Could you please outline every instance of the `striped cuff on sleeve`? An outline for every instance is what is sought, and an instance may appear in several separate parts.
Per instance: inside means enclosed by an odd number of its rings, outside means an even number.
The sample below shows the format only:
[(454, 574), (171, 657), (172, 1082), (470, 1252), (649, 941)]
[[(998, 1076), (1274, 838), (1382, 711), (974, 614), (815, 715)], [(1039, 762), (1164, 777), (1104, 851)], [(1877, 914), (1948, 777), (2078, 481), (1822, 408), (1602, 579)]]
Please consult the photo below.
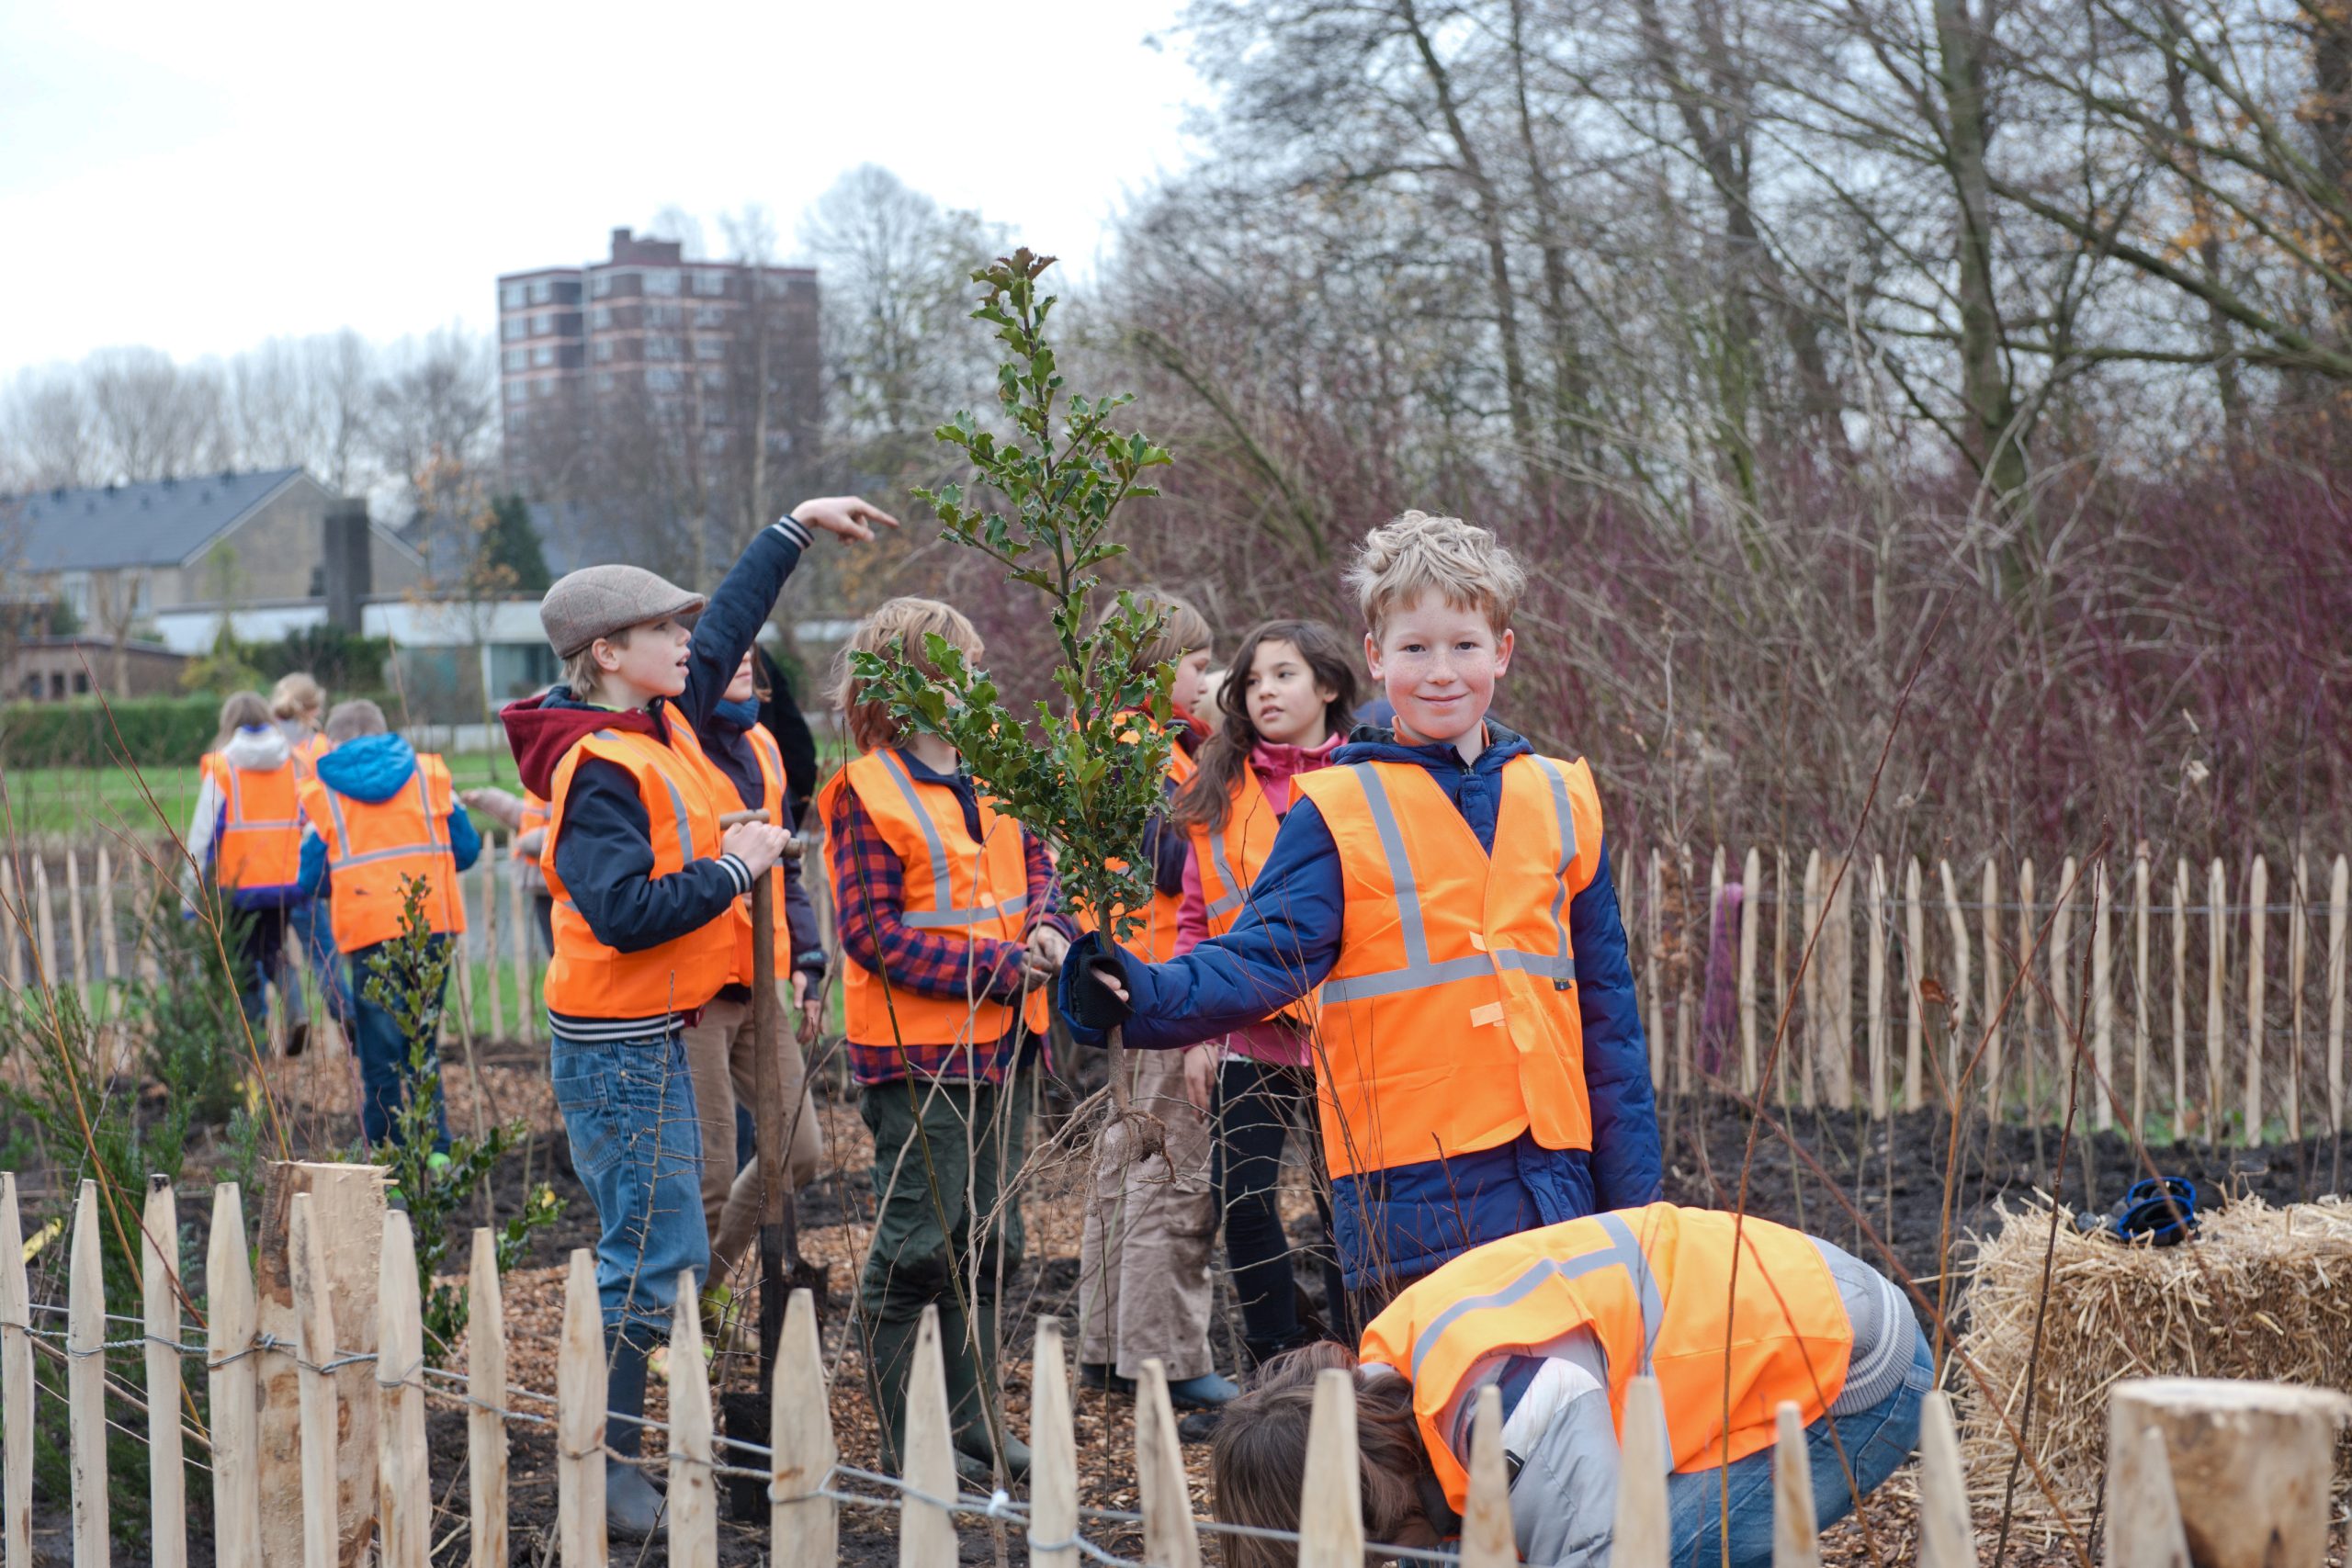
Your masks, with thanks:
[(737, 895), (741, 896), (750, 891), (754, 880), (746, 864), (740, 857), (732, 853), (724, 853), (718, 858), (718, 863), (734, 883)]
[(772, 525), (773, 529), (787, 540), (805, 550), (811, 541), (812, 536), (811, 530), (790, 514), (786, 514)]

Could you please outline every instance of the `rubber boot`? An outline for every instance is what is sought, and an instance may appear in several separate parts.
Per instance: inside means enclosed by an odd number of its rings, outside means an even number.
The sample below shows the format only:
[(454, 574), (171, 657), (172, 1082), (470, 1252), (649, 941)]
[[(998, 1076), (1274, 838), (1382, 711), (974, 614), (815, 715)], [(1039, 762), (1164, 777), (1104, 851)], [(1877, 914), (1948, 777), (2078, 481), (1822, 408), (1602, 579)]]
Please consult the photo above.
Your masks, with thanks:
[[(976, 1303), (977, 1352), (962, 1314), (952, 1303), (943, 1303), (941, 1317), (955, 1445), (960, 1456), (977, 1461), (978, 1472), (970, 1477), (977, 1483), (992, 1483), (995, 1454), (989, 1420), (989, 1394), (1002, 1393), (995, 1355), (1000, 1317), (994, 1297), (983, 1297)], [(1003, 1427), (1001, 1416), (994, 1438), (1001, 1442), (1005, 1479), (1015, 1483), (1027, 1481), (1032, 1455), (1027, 1445)]]
[(861, 1321), (866, 1338), (865, 1362), (870, 1393), (881, 1419), (885, 1471), (893, 1474), (903, 1473), (907, 1402), (906, 1390), (920, 1327), (920, 1319), (893, 1320), (861, 1312)]
[[(643, 1429), (638, 1419), (644, 1412), (649, 1348), (642, 1343), (621, 1332), (607, 1331), (606, 1447), (622, 1459), (634, 1461), (642, 1450)], [(606, 1466), (606, 1503), (608, 1533), (635, 1541), (657, 1537), (662, 1532), (664, 1498), (644, 1472), (633, 1463), (611, 1463)]]

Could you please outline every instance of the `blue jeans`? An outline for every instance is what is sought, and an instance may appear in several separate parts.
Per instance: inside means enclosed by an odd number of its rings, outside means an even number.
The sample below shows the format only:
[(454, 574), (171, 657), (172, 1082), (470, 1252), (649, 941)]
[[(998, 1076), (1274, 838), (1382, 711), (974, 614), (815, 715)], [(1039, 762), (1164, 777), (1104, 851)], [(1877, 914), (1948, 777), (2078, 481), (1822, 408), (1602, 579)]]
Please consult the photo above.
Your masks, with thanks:
[(574, 1168), (596, 1207), (600, 1224), (596, 1279), (605, 1330), (650, 1347), (667, 1340), (681, 1270), (692, 1270), (699, 1281), (707, 1270), (708, 1248), (700, 1187), (701, 1140), (682, 1032), (674, 1027), (666, 1033), (617, 1042), (581, 1042), (556, 1035), (551, 1043), (549, 1072), (556, 1101), (564, 1117)]
[[(390, 1136), (410, 1089), (410, 1046), (391, 1012), (365, 997), (370, 961), (381, 949), (373, 945), (350, 954), (354, 967), (354, 1010), (353, 1037), (362, 1076), (361, 1117), (363, 1135), (371, 1145), (383, 1144)], [(435, 1148), (447, 1152), (450, 1140), (445, 1100), (436, 1094)], [(426, 1068), (438, 1079), (437, 1050), (428, 1047)], [(437, 1037), (439, 1003), (436, 998), (433, 1032)], [(436, 936), (431, 939), (437, 947), (446, 943), (447, 938)]]
[[(1922, 1403), (1933, 1382), (1933, 1359), (1926, 1336), (1917, 1334), (1912, 1368), (1896, 1391), (1876, 1405), (1843, 1416), (1820, 1418), (1806, 1428), (1817, 1523), (1824, 1529), (1850, 1512), (1858, 1495), (1866, 1495), (1894, 1472), (1917, 1448)], [(1773, 1516), (1772, 1450), (1769, 1448), (1723, 1468), (1670, 1475), (1668, 1484), (1673, 1564), (1713, 1568), (1724, 1562), (1723, 1526), (1727, 1490), (1730, 1568), (1769, 1568), (1772, 1556)], [(1851, 1469), (1854, 1486), (1848, 1485), (1847, 1466)]]
[(330, 898), (322, 894), (291, 907), (286, 916), (319, 984), (329, 1014), (349, 1033), (354, 1030), (353, 989), (345, 976), (332, 931)]

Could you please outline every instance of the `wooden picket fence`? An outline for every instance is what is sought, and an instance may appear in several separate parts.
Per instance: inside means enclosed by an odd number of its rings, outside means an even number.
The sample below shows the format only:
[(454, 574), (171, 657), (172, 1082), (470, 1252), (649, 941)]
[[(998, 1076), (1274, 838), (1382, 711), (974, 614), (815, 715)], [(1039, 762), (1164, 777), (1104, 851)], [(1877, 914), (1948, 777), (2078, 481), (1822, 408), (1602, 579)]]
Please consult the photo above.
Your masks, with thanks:
[(2065, 857), (2052, 875), (2039, 875), (2033, 860), (1967, 863), (1860, 854), (1842, 865), (1836, 852), (1749, 848), (1736, 861), (1725, 846), (1621, 851), (1616, 863), (1657, 1088), (1673, 1093), (1716, 1088), (1755, 1096), (1768, 1058), (1779, 1064), (1769, 1094), (1782, 1103), (1890, 1114), (1967, 1100), (1998, 1121), (2056, 1121), (2064, 1115), (2074, 1054), (2087, 1053), (2080, 1105), (2087, 1123), (2103, 1131), (2123, 1121), (2154, 1142), (2221, 1137), (2230, 1126), (2249, 1145), (2280, 1130), (2290, 1140), (2345, 1127), (2348, 860), (2298, 853), (2278, 874), (2258, 855), (2237, 876), (2218, 858), (2199, 873), (2177, 857), (2168, 875), (2145, 845), (2114, 863)]

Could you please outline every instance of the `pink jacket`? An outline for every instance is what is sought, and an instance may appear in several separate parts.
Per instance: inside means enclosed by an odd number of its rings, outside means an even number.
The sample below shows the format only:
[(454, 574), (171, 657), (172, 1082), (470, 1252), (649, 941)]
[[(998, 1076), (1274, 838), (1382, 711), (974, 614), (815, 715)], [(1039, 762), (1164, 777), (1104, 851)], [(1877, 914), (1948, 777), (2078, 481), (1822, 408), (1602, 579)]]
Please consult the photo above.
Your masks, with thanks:
[[(1262, 741), (1253, 746), (1249, 762), (1278, 818), (1288, 810), (1292, 795), (1291, 781), (1295, 775), (1325, 767), (1346, 737), (1333, 733), (1321, 746), (1311, 749)], [(1297, 1027), (1269, 1020), (1232, 1032), (1224, 1043), (1229, 1050), (1262, 1062), (1297, 1067), (1311, 1066), (1310, 1040)], [(1175, 953), (1179, 957), (1210, 937), (1196, 852), (1188, 848)]]

